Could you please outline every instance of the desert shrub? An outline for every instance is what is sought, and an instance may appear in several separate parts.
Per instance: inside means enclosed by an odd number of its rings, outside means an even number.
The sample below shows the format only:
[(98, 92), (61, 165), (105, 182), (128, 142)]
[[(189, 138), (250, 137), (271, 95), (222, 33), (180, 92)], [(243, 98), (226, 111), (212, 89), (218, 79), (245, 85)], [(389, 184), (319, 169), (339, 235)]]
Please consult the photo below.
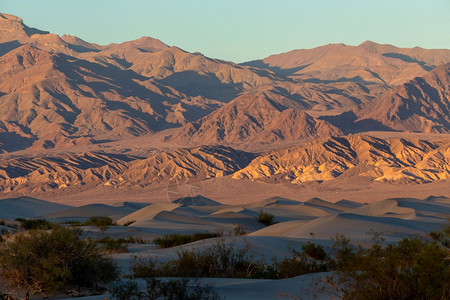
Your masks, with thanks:
[(162, 276), (162, 271), (163, 267), (159, 264), (151, 257), (138, 257), (136, 255), (132, 261), (130, 268), (132, 275), (135, 278), (148, 278)]
[(51, 229), (59, 225), (56, 224), (48, 221), (49, 220), (43, 219), (32, 219), (18, 218), (15, 220), (20, 222), (20, 228), (24, 230), (40, 229), (44, 230), (49, 229)]
[(336, 271), (334, 276), (328, 278), (328, 282), (342, 299), (447, 299), (450, 295), (450, 262), (448, 258), (448, 250), (435, 241), (428, 241), (417, 238), (410, 239), (406, 238), (396, 244), (383, 245), (382, 240), (377, 239), (373, 245), (366, 249), (349, 245), (349, 240), (342, 236), (336, 238), (334, 247), (335, 253)]
[(52, 230), (34, 230), (20, 233), (14, 236), (12, 240), (4, 244), (0, 251), (0, 273), (12, 287), (28, 289), (32, 293), (38, 293), (43, 295), (60, 291), (72, 286), (83, 287), (94, 287), (101, 283), (109, 282), (117, 277), (117, 269), (112, 260), (101, 255), (92, 240), (84, 240), (80, 239), (81, 231), (61, 227), (57, 227)]
[[(114, 298), (118, 300), (136, 300), (141, 299), (144, 297), (144, 293), (140, 290), (136, 281), (126, 281), (128, 282), (118, 284), (113, 287), (111, 293)], [(148, 298), (151, 299), (153, 298)]]
[(130, 237), (126, 239), (129, 244), (145, 244), (148, 242), (142, 238), (137, 236), (138, 237), (131, 236)]
[(132, 221), (127, 221), (127, 222), (122, 225), (124, 226), (128, 226), (136, 222), (135, 220), (130, 220)]
[(249, 244), (237, 245), (235, 240), (227, 242), (223, 239), (218, 239), (215, 244), (205, 249), (182, 249), (177, 252), (177, 258), (169, 260), (168, 262), (158, 264), (152, 257), (136, 257), (132, 263), (131, 270), (133, 277), (138, 278), (161, 277), (206, 277), (270, 279), (287, 278), (309, 273), (327, 271), (331, 269), (332, 264), (321, 246), (307, 244), (305, 248), (302, 252), (291, 249), (292, 256), (279, 260), (274, 259), (272, 264), (266, 264), (255, 259), (251, 254)]
[(96, 239), (95, 242), (102, 245), (99, 248), (101, 252), (108, 254), (117, 253), (124, 253), (128, 252), (128, 247), (129, 241), (126, 239), (121, 238), (117, 239), (114, 239), (108, 236), (107, 236), (100, 239)]
[(177, 252), (177, 258), (172, 259), (165, 263), (157, 264), (152, 258), (135, 258), (131, 266), (131, 270), (134, 277), (141, 278), (158, 276), (167, 277), (209, 277), (248, 278), (252, 276), (256, 270), (261, 266), (261, 262), (256, 262), (250, 252), (250, 246), (247, 242), (240, 246), (236, 245), (236, 241), (225, 242), (224, 239), (218, 239), (215, 244), (205, 249), (182, 249)]
[(323, 247), (323, 246), (308, 241), (307, 244), (303, 245), (302, 248), (302, 252), (309, 257), (316, 260), (320, 260), (322, 261), (328, 259), (328, 256)]
[(244, 226), (240, 225), (239, 226), (238, 224), (234, 226), (234, 234), (235, 236), (239, 236), (247, 234), (247, 233)]
[(0, 226), (6, 226), (6, 224), (5, 220), (1, 219), (0, 220)]
[(250, 277), (256, 263), (253, 262), (253, 258), (250, 254), (250, 244), (245, 244), (239, 247), (234, 240), (227, 243), (223, 239), (219, 239), (214, 245), (203, 250), (193, 249), (189, 250), (183, 249), (177, 252), (178, 258), (169, 262), (165, 266), (165, 271), (173, 276), (198, 277), (215, 277), (238, 278), (243, 278)]
[(323, 272), (331, 270), (334, 264), (329, 257), (321, 245), (317, 245), (313, 243), (309, 242), (302, 246), (302, 251), (298, 251), (294, 249), (291, 249), (291, 257), (287, 257), (279, 261), (275, 261), (275, 269), (278, 273), (276, 278), (289, 278), (310, 273)]
[(206, 232), (201, 233), (187, 234), (182, 235), (175, 233), (170, 234), (159, 237), (154, 239), (153, 242), (161, 248), (168, 248), (185, 244), (191, 243), (199, 240), (217, 237), (221, 237), (221, 233), (217, 232), (216, 233)]
[(117, 253), (124, 253), (128, 252), (128, 245), (131, 244), (144, 244), (147, 242), (146, 241), (139, 237), (119, 238), (112, 238), (108, 236), (96, 239), (94, 239), (95, 244), (100, 244), (99, 248), (101, 252), (108, 254)]
[(274, 215), (264, 211), (260, 210), (258, 217), (258, 222), (266, 226), (268, 226), (272, 225), (276, 223), (279, 223), (275, 220), (275, 216)]
[(66, 224), (74, 227), (78, 227), (83, 226), (83, 223), (77, 220), (67, 220), (69, 221), (65, 221), (61, 224)]
[(114, 225), (113, 221), (110, 217), (102, 216), (93, 216), (95, 217), (91, 217), (83, 223), (83, 225), (88, 226), (94, 226), (96, 227), (103, 232), (104, 232), (110, 227), (108, 226)]
[(194, 278), (185, 278), (164, 280), (153, 277), (149, 278), (146, 278), (146, 291), (141, 291), (135, 281), (131, 281), (115, 286), (112, 291), (112, 295), (118, 300), (145, 299), (151, 300), (164, 298), (169, 299), (197, 300), (206, 299), (221, 299), (214, 291), (212, 285), (202, 285), (198, 279)]

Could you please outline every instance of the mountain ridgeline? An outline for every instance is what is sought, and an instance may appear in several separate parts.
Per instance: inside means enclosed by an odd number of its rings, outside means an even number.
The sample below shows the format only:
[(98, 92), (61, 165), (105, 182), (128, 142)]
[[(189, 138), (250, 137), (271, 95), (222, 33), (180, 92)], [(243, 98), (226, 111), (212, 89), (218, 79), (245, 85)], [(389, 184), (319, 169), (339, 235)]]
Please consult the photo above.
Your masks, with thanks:
[[(76, 37), (67, 35), (60, 36), (26, 26), (20, 18), (5, 14), (0, 14), (0, 106), (3, 113), (0, 120), (0, 150), (8, 152), (23, 149), (40, 149), (69, 147), (150, 134), (171, 128), (181, 128), (164, 140), (186, 145), (213, 144), (224, 142), (234, 144), (274, 144), (342, 134), (341, 120), (329, 120), (330, 116), (347, 112), (345, 126), (358, 128), (362, 123), (365, 130), (379, 129), (430, 132), (448, 132), (448, 66), (431, 71), (439, 65), (450, 62), (450, 50), (407, 49), (367, 42), (357, 46), (333, 44), (306, 50), (296, 50), (240, 65), (222, 60), (208, 58), (198, 53), (191, 53), (148, 37), (119, 44), (99, 45), (86, 42)], [(348, 124), (348, 118), (357, 125)]]
[[(449, 177), (450, 89), (450, 49), (401, 48), (367, 41), (357, 46), (330, 44), (311, 49), (296, 50), (241, 64), (206, 57), (200, 53), (191, 53), (148, 36), (118, 44), (98, 45), (67, 34), (61, 36), (29, 27), (18, 17), (0, 13), (0, 189), (5, 196), (46, 193), (77, 193), (101, 188), (112, 188), (126, 192), (174, 182), (210, 182), (222, 177), (256, 182), (300, 184), (334, 180), (363, 179), (371, 182), (422, 183), (445, 180)], [(381, 139), (379, 132), (389, 133)]]

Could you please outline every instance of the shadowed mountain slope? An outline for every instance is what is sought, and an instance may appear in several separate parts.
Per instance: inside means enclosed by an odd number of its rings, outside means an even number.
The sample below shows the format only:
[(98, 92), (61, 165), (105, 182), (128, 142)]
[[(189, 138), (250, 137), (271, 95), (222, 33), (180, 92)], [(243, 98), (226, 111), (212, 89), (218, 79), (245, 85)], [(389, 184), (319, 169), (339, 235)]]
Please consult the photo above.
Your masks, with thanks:
[(378, 99), (374, 101), (366, 103), (354, 109), (348, 115), (353, 114), (356, 116), (355, 125), (364, 129), (372, 130), (377, 128), (364, 128), (364, 124), (374, 124), (387, 129), (398, 131), (412, 131), (430, 133), (443, 133), (450, 132), (450, 64), (445, 64), (436, 68), (425, 76), (416, 78), (402, 85), (396, 87), (391, 91), (386, 93)]
[(301, 110), (303, 104), (284, 98), (276, 101), (264, 96), (243, 95), (207, 116), (195, 122), (186, 124), (165, 140), (177, 143), (194, 145), (203, 144), (218, 144), (222, 143), (235, 144), (272, 144), (282, 142), (292, 142), (311, 138), (340, 135), (342, 131), (325, 121), (317, 120)]

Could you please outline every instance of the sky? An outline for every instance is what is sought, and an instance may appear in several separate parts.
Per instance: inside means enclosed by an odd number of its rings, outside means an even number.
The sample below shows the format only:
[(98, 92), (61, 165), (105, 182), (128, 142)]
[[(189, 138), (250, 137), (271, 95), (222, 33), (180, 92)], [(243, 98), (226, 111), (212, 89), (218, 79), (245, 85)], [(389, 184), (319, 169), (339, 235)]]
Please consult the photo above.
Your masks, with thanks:
[(401, 47), (445, 48), (450, 49), (450, 0), (253, 0), (0, 0), (0, 12), (16, 15), (23, 19), (26, 25), (58, 34), (68, 34), (77, 36), (89, 42), (101, 44), (118, 43), (148, 36), (159, 39), (170, 46), (177, 46), (189, 52), (200, 52), (210, 57), (233, 61), (238, 63), (263, 58), (270, 55), (297, 49), (311, 48), (330, 43), (344, 43), (350, 45), (357, 45), (367, 40), (395, 45)]

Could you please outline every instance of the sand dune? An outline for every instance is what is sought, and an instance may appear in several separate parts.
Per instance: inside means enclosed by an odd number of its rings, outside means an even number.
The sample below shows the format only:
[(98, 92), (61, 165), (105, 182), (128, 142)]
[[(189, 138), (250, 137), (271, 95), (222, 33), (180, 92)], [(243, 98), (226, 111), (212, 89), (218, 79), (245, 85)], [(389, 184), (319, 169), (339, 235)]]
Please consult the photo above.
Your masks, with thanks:
[(168, 203), (156, 203), (145, 207), (130, 214), (118, 220), (117, 219), (117, 223), (121, 225), (131, 221), (138, 222), (146, 221), (151, 220), (157, 215), (161, 212), (166, 211), (171, 211), (181, 206), (180, 204)]
[(45, 215), (45, 217), (54, 219), (63, 218), (75, 218), (73, 219), (82, 218), (87, 218), (95, 216), (106, 216), (110, 217), (114, 220), (116, 220), (127, 215), (136, 210), (135, 208), (123, 206), (124, 207), (117, 207), (104, 204), (91, 204), (83, 206), (72, 208), (62, 211), (55, 213)]
[(198, 195), (194, 197), (184, 197), (173, 201), (173, 203), (189, 206), (216, 206), (220, 205), (220, 203), (200, 195)]
[(333, 212), (310, 221), (306, 220), (297, 220), (279, 223), (252, 233), (249, 235), (256, 236), (276, 235), (300, 238), (317, 238), (328, 239), (332, 237), (336, 234), (345, 234), (357, 239), (363, 239), (370, 230), (383, 232), (390, 238), (397, 238), (405, 234), (411, 234), (433, 230), (442, 226), (450, 212), (450, 205), (447, 203), (431, 203), (425, 200), (413, 199), (397, 199), (388, 199), (376, 202), (349, 210), (345, 212)]
[(70, 206), (55, 203), (32, 198), (26, 197), (21, 197), (19, 198), (13, 198), (0, 200), (0, 219), (30, 218), (40, 217), (45, 215), (49, 213), (57, 213), (65, 210), (70, 208)]
[(388, 199), (384, 200), (357, 208), (349, 211), (351, 213), (370, 216), (379, 216), (402, 215), (406, 215), (410, 214), (415, 215), (415, 209), (406, 207), (399, 206), (399, 201), (392, 199)]

